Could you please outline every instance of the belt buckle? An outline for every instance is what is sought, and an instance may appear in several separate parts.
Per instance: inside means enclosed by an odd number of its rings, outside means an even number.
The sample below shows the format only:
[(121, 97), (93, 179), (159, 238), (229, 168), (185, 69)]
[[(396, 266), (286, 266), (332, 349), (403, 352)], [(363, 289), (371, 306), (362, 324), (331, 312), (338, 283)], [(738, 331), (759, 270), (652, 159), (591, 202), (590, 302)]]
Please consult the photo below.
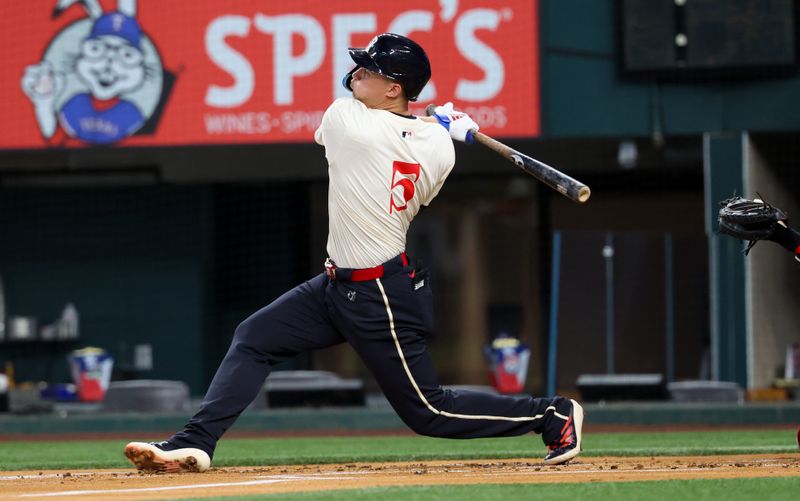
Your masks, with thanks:
[(327, 275), (331, 280), (335, 280), (336, 278), (336, 266), (334, 262), (329, 258), (326, 258), (324, 265), (325, 269), (325, 272)]

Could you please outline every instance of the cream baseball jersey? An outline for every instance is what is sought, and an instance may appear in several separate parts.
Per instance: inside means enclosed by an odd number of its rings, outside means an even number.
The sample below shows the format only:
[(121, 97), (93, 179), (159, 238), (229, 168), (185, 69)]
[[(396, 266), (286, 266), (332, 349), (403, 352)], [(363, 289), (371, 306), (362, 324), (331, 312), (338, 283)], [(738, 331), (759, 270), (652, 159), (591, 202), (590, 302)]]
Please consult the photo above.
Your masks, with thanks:
[(383, 110), (370, 109), (351, 96), (335, 100), (325, 112), (320, 126), (315, 133), (315, 141), (324, 146), (329, 166), (329, 229), (327, 252), (338, 266), (348, 268), (369, 268), (389, 260), (405, 250), (407, 229), (422, 205), (428, 205), (438, 193), (455, 162), (454, 148), (448, 132), (439, 124), (402, 116)]

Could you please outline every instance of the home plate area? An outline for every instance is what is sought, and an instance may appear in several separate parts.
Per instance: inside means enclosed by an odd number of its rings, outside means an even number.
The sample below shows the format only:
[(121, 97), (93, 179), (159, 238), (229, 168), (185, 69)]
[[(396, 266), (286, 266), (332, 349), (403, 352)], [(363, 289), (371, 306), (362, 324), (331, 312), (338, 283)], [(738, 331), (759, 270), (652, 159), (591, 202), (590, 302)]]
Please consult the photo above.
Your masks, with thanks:
[(372, 463), (214, 468), (202, 474), (151, 474), (128, 470), (95, 470), (0, 472), (0, 499), (22, 498), (113, 499), (117, 500), (162, 499), (300, 492), (377, 487), (449, 484), (641, 481), (648, 480), (800, 476), (800, 455), (787, 454), (777, 455), (750, 455), (675, 457), (582, 457), (566, 465), (545, 467), (538, 459), (459, 461), (431, 461), (407, 463)]

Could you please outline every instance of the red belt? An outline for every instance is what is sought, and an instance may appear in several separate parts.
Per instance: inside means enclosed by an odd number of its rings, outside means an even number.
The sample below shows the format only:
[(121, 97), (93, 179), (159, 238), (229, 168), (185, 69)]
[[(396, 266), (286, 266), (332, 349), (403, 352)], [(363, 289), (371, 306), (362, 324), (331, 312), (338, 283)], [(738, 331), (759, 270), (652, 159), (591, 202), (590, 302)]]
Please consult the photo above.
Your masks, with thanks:
[[(325, 272), (331, 280), (337, 280), (337, 271), (342, 279), (353, 281), (366, 281), (380, 278), (385, 275), (387, 266), (392, 265), (396, 266), (396, 258), (380, 265), (370, 268), (357, 269), (341, 268), (337, 267), (334, 261), (327, 257), (325, 264)], [(403, 267), (407, 266), (409, 262), (406, 253), (404, 252), (398, 256)]]

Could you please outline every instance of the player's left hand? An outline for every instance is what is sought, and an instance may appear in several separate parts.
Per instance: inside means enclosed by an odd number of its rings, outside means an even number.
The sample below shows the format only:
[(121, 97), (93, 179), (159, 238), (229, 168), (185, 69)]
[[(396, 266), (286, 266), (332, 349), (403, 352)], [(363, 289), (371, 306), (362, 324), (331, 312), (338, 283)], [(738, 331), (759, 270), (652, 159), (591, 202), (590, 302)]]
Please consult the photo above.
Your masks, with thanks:
[(479, 130), (478, 124), (465, 113), (455, 110), (451, 101), (442, 106), (437, 106), (434, 111), (434, 115), (441, 125), (447, 129), (453, 139), (470, 144), (474, 143), (474, 138), (473, 133)]

